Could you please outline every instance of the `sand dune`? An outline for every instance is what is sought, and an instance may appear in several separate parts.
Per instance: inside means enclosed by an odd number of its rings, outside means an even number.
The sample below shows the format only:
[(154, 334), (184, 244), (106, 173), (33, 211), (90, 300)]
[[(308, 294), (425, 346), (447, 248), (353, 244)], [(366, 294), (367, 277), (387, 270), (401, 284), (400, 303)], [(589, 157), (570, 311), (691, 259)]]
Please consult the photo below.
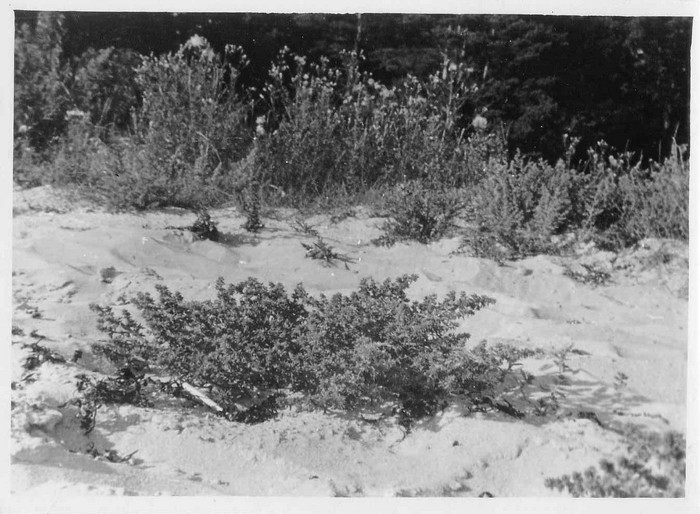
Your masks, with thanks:
[[(189, 233), (167, 228), (192, 224), (195, 215), (177, 210), (139, 214), (113, 214), (64, 201), (48, 188), (16, 192), (13, 225), (13, 326), (23, 331), (12, 336), (12, 444), (11, 491), (17, 496), (118, 495), (375, 496), (478, 496), (486, 491), (495, 496), (564, 496), (545, 487), (543, 479), (579, 470), (625, 452), (624, 440), (607, 426), (630, 421), (655, 431), (686, 429), (688, 246), (674, 241), (650, 240), (618, 255), (588, 247), (571, 257), (538, 256), (502, 265), (456, 252), (460, 241), (455, 238), (428, 245), (400, 243), (388, 249), (371, 244), (381, 222), (361, 210), (334, 224), (327, 215), (312, 218), (319, 233), (351, 261), (327, 268), (306, 257), (300, 242), (309, 238), (289, 228), (290, 212), (280, 212), (257, 237), (243, 232), (241, 216), (232, 208), (210, 212), (224, 234), (224, 242), (194, 241)], [(292, 287), (301, 282), (311, 294), (351, 291), (367, 276), (378, 280), (414, 272), (419, 278), (409, 291), (414, 298), (456, 290), (489, 295), (498, 303), (465, 320), (459, 328), (471, 334), (470, 344), (503, 342), (546, 351), (523, 363), (541, 386), (551, 382), (556, 372), (550, 352), (573, 344), (569, 365), (573, 369), (558, 414), (516, 420), (501, 413), (469, 414), (455, 404), (433, 418), (421, 421), (407, 437), (391, 416), (370, 424), (353, 414), (283, 411), (277, 419), (254, 425), (229, 422), (200, 407), (172, 401), (146, 408), (124, 405), (101, 408), (94, 431), (84, 436), (74, 408), (61, 406), (75, 395), (76, 374), (113, 372), (91, 346), (101, 339), (89, 303), (114, 304), (121, 295), (153, 290), (160, 282), (192, 299), (212, 298), (217, 276), (234, 283), (250, 276)], [(43, 363), (27, 381), (23, 364), (30, 351), (24, 345), (37, 342), (66, 358), (65, 363)], [(610, 271), (611, 283), (599, 286), (574, 281), (565, 271), (591, 263)], [(121, 457), (136, 452), (127, 462), (112, 462), (105, 457), (111, 450)], [(103, 282), (101, 270), (113, 266), (115, 277)], [(604, 427), (578, 415), (593, 411)], [(624, 385), (615, 382), (619, 372), (629, 377)], [(532, 396), (543, 393), (533, 385)]]

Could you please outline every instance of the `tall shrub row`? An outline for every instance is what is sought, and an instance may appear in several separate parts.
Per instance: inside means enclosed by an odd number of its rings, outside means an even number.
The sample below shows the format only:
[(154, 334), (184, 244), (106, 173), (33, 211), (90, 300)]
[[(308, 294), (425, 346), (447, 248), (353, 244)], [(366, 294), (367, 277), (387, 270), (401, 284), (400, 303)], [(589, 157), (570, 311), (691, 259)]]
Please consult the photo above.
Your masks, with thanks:
[[(556, 250), (552, 237), (565, 231), (584, 230), (595, 234), (601, 244), (619, 248), (647, 236), (688, 238), (688, 160), (684, 149), (677, 146), (671, 157), (662, 163), (645, 162), (638, 156), (615, 154), (602, 143), (590, 150), (587, 162), (571, 163), (572, 149), (556, 164), (517, 154), (508, 158), (503, 138), (479, 116), (472, 120), (465, 108), (474, 91), (466, 87), (469, 69), (446, 58), (441, 67), (424, 81), (410, 75), (390, 88), (360, 70), (362, 55), (346, 52), (337, 66), (324, 59), (314, 63), (283, 48), (271, 66), (267, 83), (260, 89), (242, 87), (238, 78), (249, 63), (241, 48), (229, 46), (219, 56), (204, 39), (194, 36), (175, 53), (145, 57), (117, 49), (91, 50), (68, 64), (61, 61), (61, 16), (42, 14), (35, 30), (23, 27), (15, 38), (15, 181), (31, 184), (47, 182), (78, 187), (116, 209), (172, 205), (199, 209), (244, 196), (254, 186), (263, 201), (304, 205), (340, 195), (352, 197), (374, 190), (389, 194), (390, 240), (413, 238), (425, 242), (442, 236), (458, 217), (467, 218), (467, 242), (478, 254), (493, 255), (494, 249), (509, 256)], [(416, 188), (428, 191), (424, 197), (416, 196)]]
[(368, 74), (359, 72), (360, 55), (345, 52), (343, 68), (333, 68), (323, 59), (319, 64), (307, 63), (305, 58), (282, 51), (272, 67), (266, 91), (270, 102), (270, 133), (261, 139), (257, 155), (257, 170), (261, 180), (281, 188), (290, 194), (321, 195), (339, 188), (355, 193), (377, 185), (394, 184), (416, 179), (446, 181), (454, 185), (463, 185), (474, 180), (476, 171), (483, 163), (471, 149), (460, 111), (467, 94), (463, 89), (461, 77), (465, 72), (462, 66), (446, 61), (440, 71), (433, 74), (424, 82), (410, 75), (399, 85), (389, 88), (376, 81)]

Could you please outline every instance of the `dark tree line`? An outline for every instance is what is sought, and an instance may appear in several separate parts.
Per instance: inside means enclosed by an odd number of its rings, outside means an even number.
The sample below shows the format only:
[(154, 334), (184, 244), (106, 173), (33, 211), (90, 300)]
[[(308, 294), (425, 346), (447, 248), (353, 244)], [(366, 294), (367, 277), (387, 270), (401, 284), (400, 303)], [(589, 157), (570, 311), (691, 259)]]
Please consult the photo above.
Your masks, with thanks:
[[(674, 137), (679, 144), (689, 142), (690, 92), (690, 50), (692, 23), (690, 18), (634, 18), (498, 15), (397, 15), (393, 14), (337, 15), (311, 14), (291, 15), (281, 14), (65, 13), (62, 58), (78, 58), (90, 48), (128, 48), (145, 55), (173, 51), (194, 33), (206, 37), (217, 50), (229, 43), (243, 46), (251, 62), (241, 79), (249, 86), (264, 83), (271, 60), (283, 46), (312, 59), (325, 55), (336, 61), (341, 50), (360, 49), (365, 56), (362, 67), (387, 85), (400, 80), (408, 73), (424, 77), (441, 67), (446, 58), (468, 64), (469, 73), (461, 79), (468, 82), (470, 94), (464, 99), (463, 116), (468, 122), (478, 113), (487, 119), (491, 127), (503, 127), (511, 150), (516, 148), (552, 159), (561, 156), (565, 148), (563, 134), (580, 137), (579, 156), (584, 157), (586, 148), (602, 138), (617, 149), (639, 152), (646, 158), (658, 159), (668, 154)], [(35, 23), (36, 12), (16, 12), (16, 26)]]

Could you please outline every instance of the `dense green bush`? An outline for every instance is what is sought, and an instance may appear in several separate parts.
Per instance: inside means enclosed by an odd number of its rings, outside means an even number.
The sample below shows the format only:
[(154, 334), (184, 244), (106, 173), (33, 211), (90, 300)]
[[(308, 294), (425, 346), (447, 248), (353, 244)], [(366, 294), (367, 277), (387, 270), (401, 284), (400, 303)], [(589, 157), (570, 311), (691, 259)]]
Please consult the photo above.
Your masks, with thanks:
[(463, 357), (466, 364), (465, 343), (469, 335), (452, 333), (458, 319), (472, 314), (493, 301), (484, 297), (449, 294), (441, 303), (432, 295), (419, 302), (409, 302), (405, 290), (416, 277), (403, 276), (394, 282), (388, 280), (381, 284), (364, 280), (358, 291), (348, 296), (335, 295), (331, 298), (321, 298), (310, 313), (300, 342), (313, 366), (309, 371), (310, 392), (324, 406), (355, 406), (382, 399), (398, 399), (405, 408), (411, 408), (407, 403), (424, 403), (425, 413), (430, 413), (445, 394), (458, 386), (449, 383), (459, 365), (455, 361)]
[(627, 455), (619, 457), (615, 463), (603, 459), (600, 464), (600, 470), (592, 467), (583, 472), (545, 480), (547, 487), (561, 491), (565, 489), (574, 497), (683, 497), (685, 493), (685, 479), (686, 441), (682, 434), (675, 432), (668, 432), (663, 435), (633, 429), (626, 432), (628, 440)]
[(416, 276), (404, 276), (392, 281), (376, 282), (370, 279), (363, 280), (358, 290), (348, 295), (310, 297), (300, 284), (289, 296), (280, 284), (264, 285), (254, 279), (228, 286), (218, 280), (216, 299), (202, 302), (185, 301), (181, 295), (159, 285), (157, 299), (141, 293), (134, 301), (146, 323), (142, 327), (127, 310), (118, 315), (109, 307), (92, 306), (99, 314), (99, 328), (110, 336), (105, 350), (120, 368), (133, 361), (146, 362), (179, 380), (211, 388), (213, 397), (233, 415), (237, 413), (236, 403), (245, 398), (285, 397), (290, 393), (300, 393), (312, 405), (325, 408), (353, 408), (386, 401), (394, 402), (409, 420), (432, 413), (442, 402), (455, 395), (462, 395), (473, 404), (483, 404), (485, 396), (496, 399), (512, 366), (528, 353), (507, 346), (466, 348), (467, 334), (454, 332), (459, 319), (472, 314), (494, 301), (481, 296), (450, 293), (440, 302), (433, 294), (420, 301), (410, 301), (405, 292)]

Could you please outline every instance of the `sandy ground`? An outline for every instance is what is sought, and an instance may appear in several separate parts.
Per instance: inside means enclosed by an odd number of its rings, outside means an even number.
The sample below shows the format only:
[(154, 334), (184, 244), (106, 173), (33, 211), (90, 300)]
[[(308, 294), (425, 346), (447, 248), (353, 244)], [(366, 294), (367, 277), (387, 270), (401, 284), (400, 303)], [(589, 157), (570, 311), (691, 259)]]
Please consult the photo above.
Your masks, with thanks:
[[(317, 215), (308, 220), (334, 248), (353, 259), (347, 266), (326, 267), (306, 256), (300, 242), (310, 239), (290, 228), (291, 210), (264, 218), (266, 229), (254, 237), (239, 228), (244, 220), (234, 208), (211, 211), (225, 237), (225, 242), (193, 241), (189, 234), (165, 227), (190, 225), (195, 215), (178, 209), (142, 214), (111, 214), (61, 198), (45, 187), (14, 193), (12, 255), (13, 328), (11, 358), (12, 404), (10, 489), (14, 498), (55, 498), (73, 495), (119, 495), (370, 496), (375, 497), (430, 496), (561, 497), (566, 495), (546, 488), (543, 480), (582, 469), (625, 452), (624, 440), (608, 427), (629, 421), (655, 431), (686, 430), (688, 247), (680, 242), (650, 240), (618, 255), (582, 246), (577, 255), (565, 258), (540, 256), (502, 265), (457, 252), (459, 239), (446, 239), (430, 245), (398, 244), (391, 248), (373, 246), (381, 221), (359, 208), (340, 221)], [(498, 303), (465, 320), (460, 329), (471, 333), (470, 344), (503, 342), (546, 351), (524, 363), (539, 385), (552, 387), (557, 370), (550, 353), (573, 343), (567, 385), (556, 386), (563, 396), (558, 414), (516, 420), (501, 413), (467, 414), (457, 405), (419, 424), (406, 438), (393, 417), (369, 424), (358, 416), (286, 410), (275, 420), (253, 425), (229, 422), (192, 403), (164, 402), (153, 407), (111, 406), (99, 410), (95, 430), (86, 437), (81, 431), (74, 407), (61, 406), (76, 395), (76, 374), (108, 374), (111, 368), (90, 349), (104, 336), (97, 331), (89, 303), (115, 304), (120, 295), (152, 290), (161, 282), (195, 300), (212, 297), (217, 276), (234, 283), (250, 276), (291, 287), (300, 282), (313, 294), (352, 291), (363, 277), (392, 278), (407, 272), (420, 276), (409, 292), (414, 298), (456, 290), (492, 296)], [(24, 345), (36, 342), (67, 358), (66, 363), (42, 363), (28, 380), (23, 364), (31, 351)], [(601, 286), (574, 281), (565, 271), (585, 272), (584, 263), (611, 272), (611, 282)], [(113, 266), (118, 273), (111, 283), (102, 282), (100, 270)], [(603, 427), (589, 419), (580, 419), (580, 412), (594, 412)], [(111, 454), (133, 457), (119, 464), (105, 457)], [(530, 399), (546, 393), (533, 386)], [(629, 377), (620, 383), (619, 372)]]

